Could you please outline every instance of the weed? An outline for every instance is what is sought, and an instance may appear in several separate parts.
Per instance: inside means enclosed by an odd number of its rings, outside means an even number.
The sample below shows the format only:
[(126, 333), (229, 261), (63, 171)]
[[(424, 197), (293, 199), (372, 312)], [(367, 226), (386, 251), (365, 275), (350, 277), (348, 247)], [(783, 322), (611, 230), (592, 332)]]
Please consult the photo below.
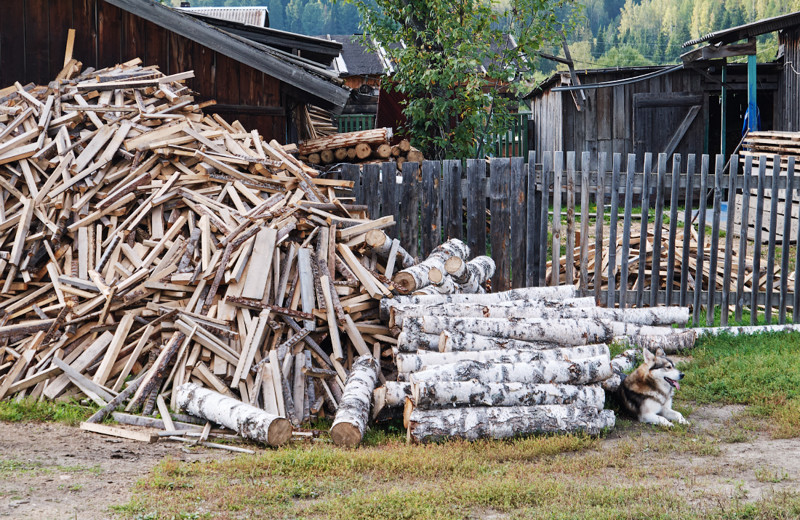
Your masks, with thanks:
[(759, 482), (766, 483), (779, 483), (788, 479), (789, 477), (787, 472), (781, 468), (771, 468), (764, 466), (762, 466), (755, 469), (754, 472), (756, 478)]

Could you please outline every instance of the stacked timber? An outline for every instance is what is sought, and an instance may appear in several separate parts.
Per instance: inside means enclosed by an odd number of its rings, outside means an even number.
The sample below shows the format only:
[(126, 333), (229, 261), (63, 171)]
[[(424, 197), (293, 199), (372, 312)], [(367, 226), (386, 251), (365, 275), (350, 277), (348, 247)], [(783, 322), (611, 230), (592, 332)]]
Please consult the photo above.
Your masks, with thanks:
[[(414, 263), (396, 241), (388, 240), (388, 249), (373, 250), (366, 242), (367, 233), (394, 225), (393, 216), (369, 220), (365, 207), (343, 204), (336, 195), (351, 183), (318, 178), (318, 172), (292, 157), (281, 145), (218, 116), (205, 115), (184, 82), (193, 72), (166, 75), (135, 60), (108, 69), (81, 71), (74, 61), (49, 86), (17, 85), (0, 91), (0, 237), (0, 398), (90, 399), (104, 408), (91, 422), (96, 423), (120, 406), (147, 415), (160, 412), (163, 420), (113, 413), (116, 420), (183, 430), (169, 418), (179, 404), (216, 423), (226, 409), (232, 427), (275, 445), (286, 439), (287, 418), (294, 427), (322, 413), (334, 413), (346, 396), (345, 382), (357, 356), (390, 359), (392, 339), (378, 317), (378, 300), (391, 294), (391, 272)], [(244, 403), (262, 411), (260, 428)], [(216, 392), (208, 400), (200, 389)]]
[(615, 310), (596, 307), (592, 298), (578, 298), (573, 286), (519, 289), (498, 293), (409, 296), (381, 301), (381, 314), (399, 332), (394, 350), (399, 378), (376, 389), (373, 396), (376, 418), (391, 416), (401, 406), (409, 439), (420, 442), (456, 437), (472, 440), (479, 438), (504, 438), (523, 434), (580, 431), (596, 434), (614, 425), (613, 411), (603, 410), (605, 394), (601, 384), (614, 376), (607, 343), (622, 338), (640, 346), (653, 341), (676, 349), (694, 341), (694, 334), (672, 329), (672, 324), (685, 324), (690, 316), (687, 308), (668, 308)]
[(334, 133), (301, 142), (297, 147), (300, 161), (314, 166), (346, 163), (363, 164), (368, 164), (390, 162), (395, 162), (401, 171), (404, 162), (410, 161), (420, 163), (424, 160), (422, 153), (417, 149), (411, 146), (408, 140), (403, 139), (396, 145), (391, 146), (392, 128), (378, 128), (346, 133)]
[(777, 131), (748, 132), (742, 143), (742, 149), (739, 154), (743, 166), (748, 157), (753, 157), (753, 167), (758, 168), (763, 159), (768, 171), (772, 170), (775, 155), (781, 155), (780, 172), (785, 175), (790, 157), (794, 157), (796, 164), (800, 159), (800, 132)]

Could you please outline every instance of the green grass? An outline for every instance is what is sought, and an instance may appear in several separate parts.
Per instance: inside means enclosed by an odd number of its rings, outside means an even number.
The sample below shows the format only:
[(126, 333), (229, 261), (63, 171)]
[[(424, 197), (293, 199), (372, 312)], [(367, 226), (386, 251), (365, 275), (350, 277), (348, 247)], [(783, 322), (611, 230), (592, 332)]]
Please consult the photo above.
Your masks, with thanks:
[(74, 403), (67, 403), (44, 401), (39, 401), (31, 399), (24, 399), (19, 401), (14, 400), (0, 401), (0, 420), (11, 422), (36, 422), (53, 421), (75, 426), (89, 417), (96, 411), (96, 407), (89, 407)]
[(691, 360), (682, 367), (686, 375), (680, 398), (703, 403), (720, 403), (749, 405), (749, 414), (770, 419), (774, 437), (784, 438), (800, 436), (800, 333), (773, 332), (747, 336), (734, 336), (726, 335), (702, 337), (693, 351)]

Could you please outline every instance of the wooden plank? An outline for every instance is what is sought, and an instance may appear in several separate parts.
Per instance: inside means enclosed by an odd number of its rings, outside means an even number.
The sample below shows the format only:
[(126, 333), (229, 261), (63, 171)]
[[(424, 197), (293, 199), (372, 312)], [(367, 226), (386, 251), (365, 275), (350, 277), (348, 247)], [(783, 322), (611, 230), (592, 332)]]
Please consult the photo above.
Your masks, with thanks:
[(426, 258), (434, 248), (441, 243), (440, 196), (440, 177), (441, 165), (440, 161), (424, 161), (421, 166), (422, 181), (421, 214), (421, 247), (421, 256)]
[(674, 285), (675, 260), (675, 255), (678, 248), (677, 239), (678, 212), (679, 198), (679, 191), (681, 160), (681, 154), (674, 154), (673, 158), (670, 197), (670, 207), (667, 270), (666, 297), (667, 305), (672, 305)]
[(596, 303), (600, 303), (602, 285), (602, 262), (597, 258), (603, 250), (603, 238), (605, 207), (605, 181), (607, 166), (607, 153), (601, 152), (598, 158), (598, 182), (595, 191), (596, 217), (595, 228), (595, 252), (594, 283), (594, 292)]
[(485, 170), (486, 162), (482, 160), (470, 159), (467, 162), (467, 184), (470, 188), (466, 193), (467, 216), (467, 244), (474, 255), (484, 254), (486, 250), (486, 179)]
[[(111, 342), (113, 338), (113, 333), (106, 331), (88, 346), (70, 365), (74, 369), (80, 373), (92, 364), (105, 350)], [(63, 374), (54, 380), (50, 381), (43, 393), (44, 396), (50, 399), (56, 399), (71, 381), (66, 374)]]
[(63, 361), (57, 358), (53, 358), (52, 361), (55, 366), (59, 367), (72, 383), (76, 385), (80, 390), (97, 404), (102, 407), (106, 406), (108, 402), (112, 400), (114, 396), (107, 392), (105, 388), (84, 376), (79, 372)]
[(579, 288), (583, 291), (588, 291), (588, 257), (589, 253), (588, 246), (589, 220), (589, 187), (590, 165), (590, 152), (584, 151), (581, 158), (581, 183), (580, 208), (581, 212), (580, 221), (580, 248), (579, 259), (580, 263), (579, 272)]
[(526, 167), (523, 157), (512, 157), (510, 163), (510, 250), (509, 248), (512, 287), (517, 288), (526, 287), (525, 273), (527, 260), (526, 253), (526, 244), (527, 226), (525, 197), (526, 193)]
[(277, 230), (266, 227), (260, 230), (256, 236), (254, 247), (248, 266), (244, 289), (242, 292), (242, 297), (260, 300), (264, 297), (267, 282), (269, 278), (277, 236)]
[(445, 239), (455, 238), (461, 240), (463, 237), (463, 216), (461, 190), (462, 164), (460, 160), (446, 160), (442, 162), (442, 183), (441, 187), (442, 199), (442, 229)]
[(653, 252), (651, 279), (651, 295), (650, 306), (655, 306), (654, 299), (661, 287), (661, 270), (663, 215), (665, 188), (666, 164), (667, 158), (666, 154), (659, 154), (658, 159), (656, 182), (655, 219), (654, 225)]
[[(751, 194), (752, 176), (752, 169), (753, 157), (746, 157), (743, 175), (742, 207), (740, 222), (749, 222), (749, 211)], [(742, 322), (743, 314), (743, 307), (745, 302), (744, 283), (744, 276), (737, 276), (737, 286), (735, 308), (735, 320), (737, 324)], [(738, 252), (739, 258), (737, 273), (744, 273), (746, 264), (747, 238), (747, 233), (740, 233), (740, 239)], [(800, 226), (797, 231), (800, 233)]]
[[(779, 198), (778, 191), (780, 176), (780, 157), (776, 154), (773, 159), (773, 163), (771, 175), (771, 188), (770, 193), (771, 197), (769, 231), (766, 276), (766, 298), (768, 302), (772, 302), (772, 295), (774, 286), (775, 274), (775, 251), (777, 228), (778, 206)], [(765, 308), (765, 321), (767, 325), (772, 324), (772, 306), (768, 304)], [(784, 215), (784, 221), (791, 220), (790, 215)]]
[(759, 163), (758, 180), (756, 200), (756, 216), (755, 237), (753, 255), (753, 272), (754, 274), (751, 288), (750, 325), (752, 326), (757, 324), (758, 311), (757, 296), (760, 286), (761, 248), (761, 243), (764, 197), (764, 192), (766, 184), (766, 162), (762, 159)]
[(616, 265), (617, 257), (616, 252), (618, 219), (619, 207), (619, 195), (621, 160), (621, 153), (614, 153), (612, 163), (611, 202), (611, 214), (609, 226), (608, 275), (608, 289), (609, 299), (606, 305), (610, 308), (614, 308), (616, 303), (614, 299), (616, 292)]
[(543, 154), (542, 173), (542, 192), (540, 208), (540, 227), (539, 232), (541, 252), (539, 258), (539, 286), (547, 286), (546, 271), (548, 243), (549, 211), (550, 192), (553, 174), (553, 152), (547, 152)]
[[(624, 213), (623, 224), (623, 231), (621, 257), (620, 296), (620, 308), (625, 308), (627, 299), (627, 292), (629, 272), (630, 248), (631, 217), (633, 201), (633, 191), (632, 187), (635, 175), (636, 154), (628, 154), (626, 182), (626, 189)], [(643, 216), (642, 220), (647, 220)]]
[(782, 243), (780, 275), (780, 286), (779, 323), (782, 324), (786, 323), (786, 309), (789, 303), (787, 298), (789, 271), (789, 258), (791, 254), (790, 237), (791, 219), (787, 217), (791, 214), (794, 200), (792, 186), (794, 178), (795, 157), (790, 157), (787, 166), (786, 172), (784, 216), (783, 237)]
[[(393, 215), (398, 215), (397, 185), (396, 181), (397, 175), (396, 163), (390, 162), (381, 164), (381, 173), (382, 177), (381, 188), (381, 209), (380, 216)], [(391, 238), (396, 238), (397, 234), (396, 227), (391, 227), (386, 230), (387, 235)]]
[(490, 169), (489, 182), (490, 186), (491, 238), (491, 255), (497, 266), (492, 281), (492, 290), (497, 291), (503, 291), (510, 288), (509, 275), (510, 260), (508, 256), (510, 248), (510, 206), (509, 202), (510, 178), (509, 172), (510, 168), (510, 160), (506, 158), (493, 158), (490, 162)]
[(352, 193), (356, 204), (362, 204), (364, 201), (361, 186), (361, 175), (359, 166), (354, 164), (343, 164), (341, 171), (341, 178), (348, 181), (353, 182)]
[[(691, 244), (691, 235), (685, 227), (681, 266), (680, 291), (679, 306), (688, 306), (688, 293), (689, 263)], [(687, 180), (684, 201), (685, 206), (684, 217), (684, 225), (692, 221), (693, 191), (693, 183), (695, 167), (695, 154), (689, 154), (687, 158)]]
[(419, 191), (417, 187), (419, 167), (418, 163), (409, 163), (403, 163), (402, 176), (403, 176), (402, 187), (402, 196), (400, 202), (400, 225), (398, 229), (398, 238), (409, 254), (413, 257), (418, 257), (418, 231)]
[(328, 325), (328, 332), (330, 337), (333, 350), (332, 355), (334, 359), (340, 362), (344, 359), (344, 353), (341, 342), (330, 289), (330, 279), (326, 276), (320, 276), (320, 283), (325, 302), (325, 312)]
[(102, 424), (83, 422), (80, 425), (80, 429), (92, 432), (110, 436), (149, 443), (153, 443), (157, 441), (159, 437), (157, 434), (144, 432), (134, 431)]
[[(724, 327), (728, 325), (728, 320), (730, 308), (729, 294), (732, 263), (733, 259), (733, 237), (734, 215), (736, 200), (736, 179), (738, 171), (738, 157), (734, 155), (730, 158), (729, 176), (728, 179), (728, 192), (726, 222), (725, 252), (723, 272), (723, 290), (721, 296), (721, 317), (720, 326)], [(789, 272), (786, 268), (782, 273)], [(788, 253), (785, 260), (788, 262)]]
[[(530, 287), (539, 285), (538, 273), (539, 269), (539, 261), (541, 253), (540, 221), (541, 217), (541, 190), (537, 188), (536, 151), (529, 151), (528, 164), (525, 171), (527, 187), (526, 207), (525, 211), (527, 228), (526, 241), (525, 285)], [(476, 254), (474, 248), (472, 254)]]
[[(560, 284), (560, 261), (558, 261), (561, 255), (562, 226), (561, 221), (561, 201), (563, 178), (564, 159), (562, 151), (557, 151), (553, 153), (553, 205), (552, 228), (552, 244), (551, 248), (553, 261), (552, 262), (550, 284), (554, 286)], [(492, 211), (493, 216), (495, 211)]]
[[(701, 180), (697, 221), (698, 231), (696, 261), (696, 273), (695, 278), (692, 317), (693, 326), (698, 326), (702, 302), (701, 298), (703, 291), (703, 267), (705, 259), (706, 213), (708, 189), (709, 155), (703, 154), (701, 161)], [(687, 205), (691, 205), (691, 201), (687, 201)], [(686, 222), (689, 223), (695, 219)]]
[[(367, 216), (374, 219), (379, 217), (380, 213), (379, 183), (381, 173), (379, 164), (367, 164), (363, 167), (362, 190), (362, 194), (364, 202), (367, 206)], [(387, 216), (393, 214), (389, 213)]]
[(134, 322), (135, 315), (132, 313), (126, 313), (121, 319), (119, 324), (114, 331), (114, 336), (108, 347), (101, 363), (94, 376), (93, 381), (99, 385), (105, 385), (122, 347)]
[[(645, 270), (646, 266), (648, 228), (649, 216), (650, 190), (650, 178), (652, 174), (652, 153), (647, 152), (644, 156), (643, 171), (643, 190), (641, 200), (641, 216), (639, 251), (639, 271), (636, 290), (636, 306), (639, 308), (643, 307), (644, 303)], [(668, 269), (668, 272), (673, 272)]]
[(576, 174), (575, 155), (575, 151), (569, 151), (566, 156), (567, 160), (566, 192), (567, 196), (567, 216), (566, 257), (567, 259), (565, 272), (566, 276), (566, 284), (574, 284), (574, 267), (575, 261), (574, 257), (575, 249), (575, 178)]
[(718, 267), (719, 247), (719, 238), (722, 197), (723, 196), (722, 179), (724, 167), (724, 155), (718, 154), (716, 158), (713, 194), (713, 206), (712, 221), (711, 242), (709, 264), (708, 300), (707, 305), (707, 326), (713, 326), (715, 319), (715, 306), (716, 276)]

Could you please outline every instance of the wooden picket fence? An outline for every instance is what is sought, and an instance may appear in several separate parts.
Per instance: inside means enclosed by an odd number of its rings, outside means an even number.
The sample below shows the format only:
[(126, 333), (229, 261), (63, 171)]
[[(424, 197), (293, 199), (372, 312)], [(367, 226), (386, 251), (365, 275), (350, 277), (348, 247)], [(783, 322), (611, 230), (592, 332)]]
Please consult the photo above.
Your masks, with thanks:
[[(598, 154), (567, 152), (530, 153), (527, 162), (521, 157), (480, 160), (452, 160), (405, 163), (399, 173), (394, 163), (342, 166), (341, 178), (354, 181), (353, 195), (357, 203), (366, 205), (371, 216), (395, 215), (397, 224), (388, 230), (413, 256), (424, 257), (441, 241), (452, 236), (466, 241), (475, 255), (485, 252), (493, 257), (498, 267), (492, 281), (493, 290), (560, 283), (575, 280), (583, 295), (594, 295), (603, 305), (616, 306), (692, 305), (694, 324), (698, 324), (702, 309), (713, 309), (705, 314), (707, 324), (714, 324), (714, 311), (720, 310), (719, 324), (728, 325), (730, 313), (741, 324), (744, 310), (750, 311), (750, 323), (798, 321), (800, 309), (800, 226), (796, 225), (800, 200), (800, 176), (794, 176), (794, 158), (721, 156), (687, 156), (645, 155)], [(652, 244), (639, 249), (638, 260), (631, 257), (631, 235), (652, 238)], [(690, 280), (689, 264), (708, 279)], [(701, 247), (692, 254), (689, 241), (694, 232)], [(750, 233), (740, 233), (734, 221), (750, 224)], [(747, 274), (759, 273), (756, 282), (745, 288)], [(720, 224), (723, 205), (728, 204), (725, 228)], [(635, 281), (615, 286), (615, 278)], [(606, 254), (607, 266), (602, 263), (596, 251)], [(565, 265), (552, 259), (567, 254)], [(620, 241), (621, 247), (607, 247)]]

